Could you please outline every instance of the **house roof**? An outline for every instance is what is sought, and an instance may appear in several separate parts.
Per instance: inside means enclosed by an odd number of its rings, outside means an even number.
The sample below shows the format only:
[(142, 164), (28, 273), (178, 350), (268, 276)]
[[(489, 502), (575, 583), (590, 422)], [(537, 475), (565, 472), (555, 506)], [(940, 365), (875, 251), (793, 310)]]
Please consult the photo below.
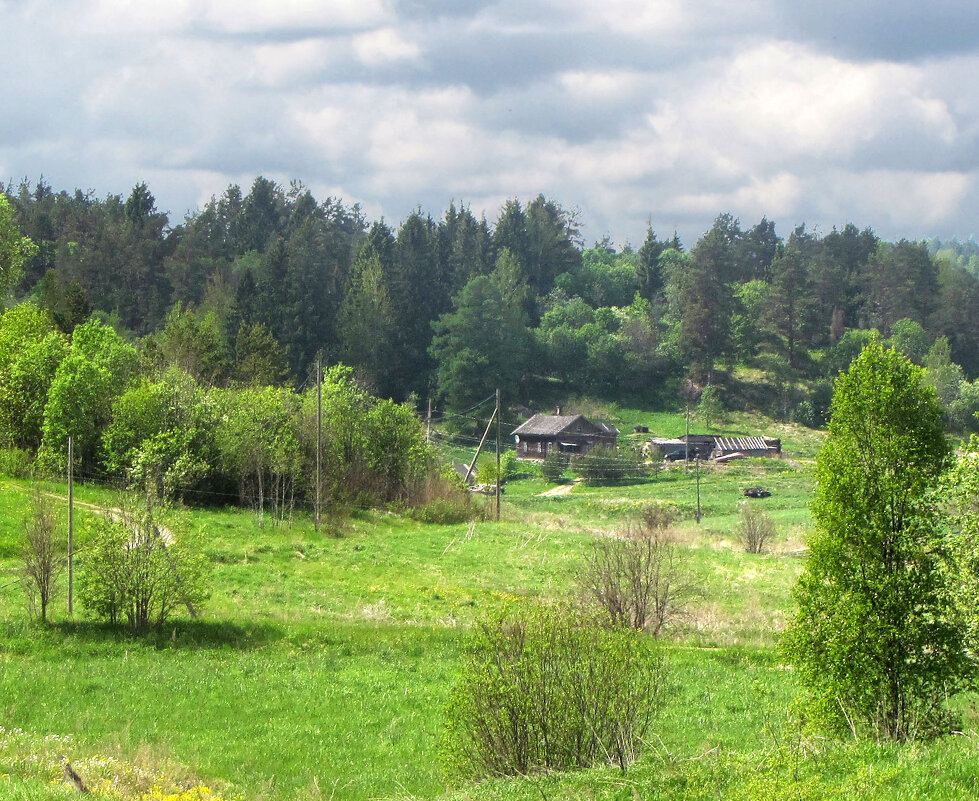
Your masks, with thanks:
[(715, 447), (723, 451), (734, 452), (734, 451), (769, 450), (770, 447), (763, 437), (756, 436), (738, 437), (721, 437), (719, 436), (715, 438)]
[(512, 434), (517, 435), (547, 437), (556, 437), (562, 434), (580, 433), (585, 434), (618, 434), (618, 430), (613, 426), (591, 423), (582, 415), (554, 415), (536, 414), (515, 429)]

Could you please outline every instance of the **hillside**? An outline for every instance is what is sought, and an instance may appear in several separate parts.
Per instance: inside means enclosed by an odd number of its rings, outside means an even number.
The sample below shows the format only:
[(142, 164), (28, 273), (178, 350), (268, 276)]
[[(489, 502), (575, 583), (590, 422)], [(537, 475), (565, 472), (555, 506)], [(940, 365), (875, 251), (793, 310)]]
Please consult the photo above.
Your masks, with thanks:
[[(812, 436), (802, 429), (786, 428), (786, 458), (710, 466), (701, 472), (702, 523), (692, 521), (697, 477), (675, 464), (641, 484), (597, 489), (578, 486), (558, 497), (542, 495), (550, 486), (537, 476), (508, 483), (502, 521), (429, 526), (381, 511), (359, 512), (317, 534), (307, 518), (260, 530), (253, 512), (214, 509), (174, 509), (167, 524), (201, 529), (213, 572), (212, 596), (200, 621), (180, 617), (159, 634), (134, 638), (92, 623), (65, 621), (63, 595), (49, 628), (27, 624), (16, 576), (17, 535), (29, 494), (25, 482), (3, 479), (0, 524), (0, 723), (7, 733), (0, 741), (0, 793), (30, 795), (31, 782), (56, 780), (60, 752), (98, 774), (135, 764), (187, 787), (206, 785), (226, 798), (299, 800), (309, 798), (433, 798), (630, 797), (658, 798), (757, 797), (756, 791), (784, 798), (901, 797), (914, 788), (929, 798), (959, 798), (972, 789), (965, 776), (979, 763), (971, 736), (908, 751), (797, 740), (789, 714), (795, 685), (772, 648), (791, 607), (790, 589), (799, 569), (811, 485)], [(438, 756), (448, 694), (458, 675), (469, 626), (506, 605), (567, 598), (591, 537), (610, 534), (652, 500), (677, 504), (684, 514), (678, 534), (705, 595), (663, 641), (675, 697), (658, 723), (646, 756), (624, 777), (608, 770), (461, 787), (441, 769)], [(778, 538), (763, 555), (745, 554), (731, 536), (743, 488), (768, 486), (773, 496), (760, 500), (778, 523)], [(112, 493), (95, 485), (77, 489), (79, 500), (107, 505)], [(82, 512), (78, 541), (84, 570), (87, 513)], [(37, 744), (50, 735), (71, 739), (54, 748)], [(941, 794), (928, 777), (933, 770), (944, 771)], [(97, 756), (119, 761), (96, 770)]]

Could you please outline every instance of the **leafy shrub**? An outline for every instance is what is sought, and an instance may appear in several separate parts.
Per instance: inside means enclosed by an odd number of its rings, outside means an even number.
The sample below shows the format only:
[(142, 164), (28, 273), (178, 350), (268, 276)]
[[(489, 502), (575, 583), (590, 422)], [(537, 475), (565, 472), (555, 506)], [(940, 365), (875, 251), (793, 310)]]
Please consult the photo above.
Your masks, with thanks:
[(813, 428), (817, 427), (817, 416), (814, 408), (812, 404), (809, 400), (804, 400), (797, 404), (793, 412), (793, 421), (809, 428)]
[(422, 505), (410, 508), (407, 513), (409, 517), (420, 522), (445, 525), (465, 522), (472, 519), (475, 514), (471, 503), (452, 498), (436, 498)]
[(698, 416), (709, 431), (714, 422), (723, 422), (725, 410), (725, 406), (719, 391), (714, 385), (708, 385), (702, 392), (697, 408), (697, 412)]
[(438, 470), (433, 468), (430, 473), (422, 479), (417, 480), (410, 485), (409, 496), (410, 505), (405, 512), (407, 516), (421, 522), (439, 524), (452, 524), (471, 520), (475, 514), (471, 496), (459, 477), (449, 467)]
[(550, 483), (559, 483), (563, 480), (565, 471), (568, 465), (568, 456), (556, 449), (549, 452), (541, 463), (540, 467), (543, 478)]
[(178, 537), (157, 527), (150, 514), (138, 513), (130, 506), (119, 511), (114, 520), (102, 517), (95, 520), (92, 541), (85, 555), (79, 582), (79, 597), (84, 607), (94, 616), (113, 624), (127, 623), (134, 633), (163, 626), (178, 605), (186, 605), (191, 610), (208, 597), (208, 564), (198, 542), (186, 535)]
[(647, 638), (633, 629), (600, 627), (579, 616), (558, 610), (536, 609), (505, 614), (476, 628), (466, 663), (449, 705), (445, 755), (452, 770), (473, 777), (527, 774), (532, 771), (581, 768), (602, 762), (617, 764), (623, 772), (639, 754), (646, 731), (664, 703), (666, 668)]
[(10, 447), (12, 448), (0, 448), (0, 474), (19, 479), (26, 479), (30, 477), (32, 470), (32, 460), (30, 455), (26, 450)]
[(770, 541), (775, 535), (776, 531), (774, 523), (766, 511), (760, 507), (748, 501), (743, 501), (738, 505), (739, 519), (735, 529), (735, 535), (747, 553), (757, 554), (762, 552), (766, 543)]
[(629, 450), (597, 446), (582, 454), (575, 456), (572, 463), (573, 467), (587, 483), (594, 485), (613, 484), (635, 479), (645, 476), (647, 471), (636, 453)]
[(520, 472), (520, 465), (515, 451), (509, 450), (501, 454), (501, 475), (503, 482), (513, 480)]

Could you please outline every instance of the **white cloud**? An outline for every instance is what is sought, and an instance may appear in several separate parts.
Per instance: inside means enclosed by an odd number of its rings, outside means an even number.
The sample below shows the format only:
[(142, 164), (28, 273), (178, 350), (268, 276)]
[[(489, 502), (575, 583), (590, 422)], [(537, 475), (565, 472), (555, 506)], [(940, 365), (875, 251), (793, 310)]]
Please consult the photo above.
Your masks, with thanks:
[(8, 57), (10, 79), (0, 87), (0, 165), (4, 179), (43, 173), (58, 187), (126, 192), (138, 180), (148, 180), (162, 207), (180, 212), (237, 181), (247, 186), (258, 172), (283, 181), (298, 177), (320, 193), (340, 194), (396, 221), (420, 203), (436, 215), (453, 197), (494, 218), (503, 198), (544, 193), (569, 206), (580, 206), (587, 229), (640, 241), (649, 215), (660, 232), (677, 227), (690, 243), (721, 210), (748, 220), (767, 215), (786, 229), (799, 222), (834, 224), (851, 219), (888, 237), (975, 233), (979, 198), (973, 168), (979, 160), (979, 98), (974, 79), (979, 53), (905, 63), (838, 56), (820, 44), (766, 39), (778, 20), (772, 0), (752, 0), (734, 7), (716, 0), (565, 0), (501, 0), (472, 11), (403, 18), (393, 0), (307, 2), (82, 0), (68, 5), (45, 0), (0, 2), (0, 43)]
[(274, 0), (206, 0), (198, 4), (194, 4), (195, 16), (217, 29), (234, 33), (265, 33), (276, 30), (321, 29), (362, 29), (385, 23), (392, 18), (392, 13), (383, 0)]
[(370, 66), (377, 66), (400, 61), (412, 60), (418, 57), (420, 53), (420, 49), (418, 45), (403, 38), (395, 29), (388, 27), (361, 34), (353, 39), (353, 48), (359, 60), (364, 64)]
[(853, 173), (836, 171), (823, 187), (823, 204), (840, 217), (846, 214), (856, 214), (867, 220), (874, 220), (894, 231), (906, 230), (906, 237), (917, 238), (922, 230), (944, 229), (959, 211), (960, 204), (976, 186), (976, 175), (958, 172), (937, 172), (873, 170)]

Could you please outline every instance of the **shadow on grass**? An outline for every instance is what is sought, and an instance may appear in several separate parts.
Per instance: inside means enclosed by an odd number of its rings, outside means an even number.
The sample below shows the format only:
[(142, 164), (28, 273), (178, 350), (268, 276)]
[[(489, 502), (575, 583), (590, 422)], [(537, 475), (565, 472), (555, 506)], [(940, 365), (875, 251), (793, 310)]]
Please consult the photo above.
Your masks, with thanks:
[(46, 649), (82, 649), (88, 651), (141, 648), (157, 650), (200, 650), (223, 649), (247, 651), (260, 648), (282, 639), (286, 633), (277, 626), (266, 623), (257, 623), (246, 627), (235, 623), (215, 621), (180, 620), (144, 633), (134, 633), (124, 626), (93, 622), (62, 622), (46, 625), (21, 622), (0, 625), (0, 651), (35, 654)]

